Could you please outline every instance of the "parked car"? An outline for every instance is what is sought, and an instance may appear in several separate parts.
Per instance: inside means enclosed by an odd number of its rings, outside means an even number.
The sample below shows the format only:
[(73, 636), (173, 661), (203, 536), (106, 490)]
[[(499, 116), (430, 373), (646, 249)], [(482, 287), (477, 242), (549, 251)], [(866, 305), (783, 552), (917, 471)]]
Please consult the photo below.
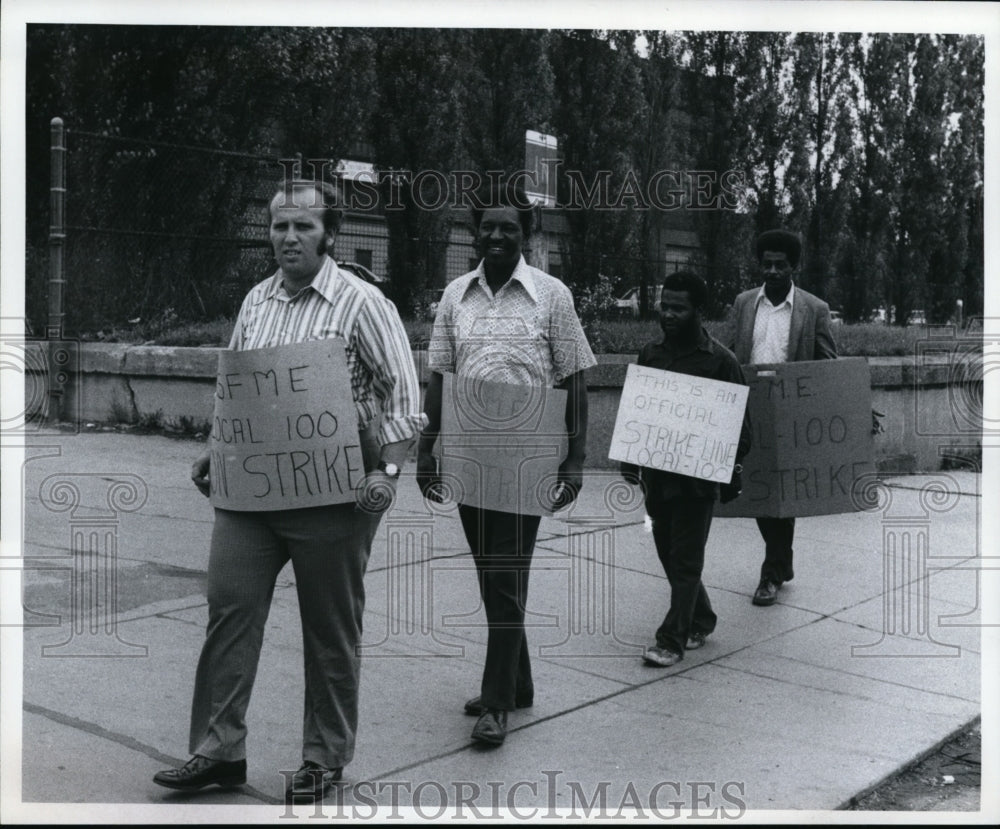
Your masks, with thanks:
[(360, 264), (353, 262), (337, 262), (337, 266), (352, 273), (365, 281), (378, 287), (384, 291), (389, 282), (389, 278), (376, 274), (366, 267)]
[(630, 316), (636, 319), (639, 315), (639, 292), (638, 288), (634, 287), (629, 289), (620, 297), (615, 300), (615, 305), (618, 315), (623, 316)]
[(442, 287), (437, 289), (427, 289), (424, 293), (427, 312), (427, 318), (431, 320), (435, 318), (439, 304), (444, 292)]
[[(626, 291), (623, 295), (615, 300), (616, 310), (620, 316), (629, 316), (633, 318), (638, 318), (640, 311), (640, 300), (638, 287), (632, 287)], [(655, 310), (659, 302), (660, 295), (662, 290), (661, 285), (654, 288), (650, 287), (650, 292), (649, 311)]]
[(926, 325), (926, 316), (924, 310), (914, 309), (910, 313), (907, 319), (907, 325)]
[(831, 324), (836, 325), (842, 324), (843, 320), (842, 313), (837, 310), (831, 310), (830, 314), (831, 318)]

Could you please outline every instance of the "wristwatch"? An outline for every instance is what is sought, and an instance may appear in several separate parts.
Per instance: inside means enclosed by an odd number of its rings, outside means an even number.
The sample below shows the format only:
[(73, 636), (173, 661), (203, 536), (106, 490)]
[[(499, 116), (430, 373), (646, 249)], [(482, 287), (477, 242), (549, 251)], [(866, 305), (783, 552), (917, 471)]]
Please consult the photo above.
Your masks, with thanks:
[(388, 463), (380, 460), (376, 468), (380, 471), (387, 475), (387, 477), (394, 479), (398, 479), (401, 472), (399, 466), (394, 463)]

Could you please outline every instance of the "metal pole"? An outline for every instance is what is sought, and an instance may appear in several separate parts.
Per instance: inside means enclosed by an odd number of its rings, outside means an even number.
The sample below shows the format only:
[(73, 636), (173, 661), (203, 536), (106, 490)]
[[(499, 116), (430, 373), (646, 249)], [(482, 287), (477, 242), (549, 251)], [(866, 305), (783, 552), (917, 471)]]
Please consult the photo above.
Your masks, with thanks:
[(64, 339), (64, 314), (63, 295), (65, 282), (64, 267), (65, 219), (65, 143), (64, 124), (61, 118), (55, 117), (51, 122), (50, 161), (50, 228), (48, 242), (49, 257), (48, 316), (46, 331), (48, 358), (48, 420), (53, 423), (59, 420), (63, 392), (62, 369), (54, 363), (54, 355), (57, 350), (53, 341)]

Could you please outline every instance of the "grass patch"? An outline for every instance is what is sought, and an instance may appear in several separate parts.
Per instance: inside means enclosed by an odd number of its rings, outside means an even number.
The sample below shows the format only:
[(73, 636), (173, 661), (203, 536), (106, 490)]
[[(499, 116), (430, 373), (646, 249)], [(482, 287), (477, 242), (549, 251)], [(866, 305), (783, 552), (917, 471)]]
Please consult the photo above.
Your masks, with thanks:
[(928, 335), (927, 327), (922, 325), (902, 327), (873, 323), (834, 326), (833, 333), (840, 356), (903, 356), (916, 354), (916, 342), (926, 339)]
[(234, 325), (234, 320), (221, 318), (210, 322), (184, 324), (166, 331), (154, 338), (157, 345), (172, 346), (228, 346)]

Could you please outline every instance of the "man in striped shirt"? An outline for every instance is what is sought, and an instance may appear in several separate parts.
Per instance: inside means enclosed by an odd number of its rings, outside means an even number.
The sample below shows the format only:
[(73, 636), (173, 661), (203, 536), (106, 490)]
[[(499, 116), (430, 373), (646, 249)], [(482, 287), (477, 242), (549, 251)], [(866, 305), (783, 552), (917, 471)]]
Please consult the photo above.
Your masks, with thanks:
[[(342, 214), (337, 190), (327, 183), (293, 181), (270, 202), (270, 237), (279, 271), (250, 290), (240, 309), (229, 348), (245, 351), (333, 337), (344, 341), (366, 472), (356, 503), (263, 512), (235, 511), (216, 508), (208, 571), (209, 622), (195, 681), (189, 749), (194, 756), (183, 767), (158, 772), (153, 781), (172, 789), (193, 790), (212, 784), (237, 785), (246, 781), (245, 720), (276, 577), (288, 560), (292, 561), (302, 621), (305, 662), (305, 701), (302, 766), (289, 781), (288, 794), (322, 797), (353, 757), (358, 715), (359, 656), (364, 598), (363, 580), (372, 542), (382, 513), (391, 504), (400, 470), (412, 441), (427, 422), (421, 411), (418, 381), (406, 333), (394, 305), (375, 287), (339, 268), (329, 256)], [(210, 462), (207, 452), (194, 463), (191, 477), (204, 495), (209, 493)]]

